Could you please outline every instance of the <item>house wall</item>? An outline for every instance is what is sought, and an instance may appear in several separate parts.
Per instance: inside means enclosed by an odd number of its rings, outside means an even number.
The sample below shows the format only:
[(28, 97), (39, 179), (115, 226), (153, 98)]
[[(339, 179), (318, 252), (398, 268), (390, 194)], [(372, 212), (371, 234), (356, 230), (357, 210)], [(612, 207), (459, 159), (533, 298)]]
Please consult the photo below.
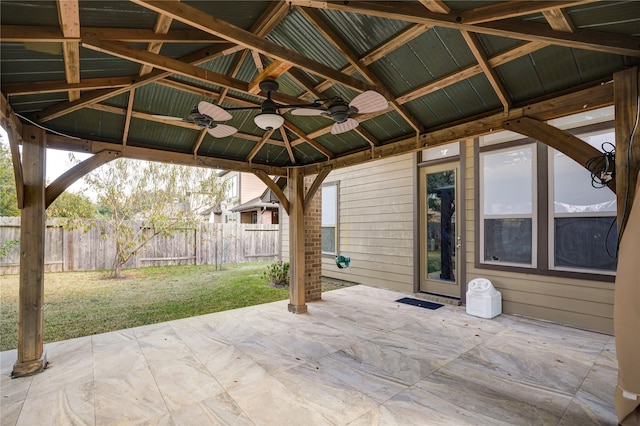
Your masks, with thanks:
[(466, 212), (466, 236), (464, 244), (466, 251), (466, 282), (481, 277), (489, 279), (497, 290), (502, 293), (502, 308), (503, 312), (541, 319), (570, 326), (613, 334), (613, 308), (614, 284), (610, 282), (591, 280), (584, 278), (579, 279), (548, 275), (529, 274), (487, 269), (476, 263), (476, 221), (474, 157), (478, 155), (474, 150), (473, 140), (466, 142), (466, 178), (465, 182)]
[(339, 254), (351, 258), (350, 267), (343, 269), (336, 267), (334, 256), (322, 256), (322, 272), (324, 276), (410, 293), (413, 291), (413, 154), (406, 154), (369, 163), (332, 171), (325, 180), (325, 184), (339, 180), (338, 213), (339, 230), (337, 236), (339, 243)]
[(247, 202), (261, 195), (265, 191), (266, 187), (265, 183), (260, 180), (257, 176), (252, 173), (240, 173), (240, 200), (239, 204)]

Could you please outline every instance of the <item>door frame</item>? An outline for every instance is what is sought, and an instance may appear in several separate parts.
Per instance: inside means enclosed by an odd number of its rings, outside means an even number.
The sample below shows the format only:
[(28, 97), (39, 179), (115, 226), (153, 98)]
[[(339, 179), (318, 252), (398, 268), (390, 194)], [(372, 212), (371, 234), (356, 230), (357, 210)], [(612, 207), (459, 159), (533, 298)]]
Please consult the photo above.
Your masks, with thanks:
[[(421, 179), (423, 169), (431, 167), (452, 164), (457, 168), (456, 208), (457, 214), (456, 220), (457, 234), (460, 238), (461, 247), (458, 251), (456, 257), (459, 288), (459, 294), (455, 296), (448, 296), (455, 300), (459, 300), (462, 304), (466, 304), (466, 267), (467, 251), (473, 249), (467, 245), (466, 224), (468, 213), (466, 209), (466, 159), (466, 141), (459, 141), (459, 155), (424, 162), (420, 161), (423, 155), (419, 152), (415, 154), (414, 181), (414, 192), (413, 196), (414, 212), (414, 230), (413, 234), (414, 244), (414, 293), (430, 294), (421, 290), (423, 267), (422, 263), (425, 249), (423, 235), (426, 231), (425, 224), (421, 219), (426, 214), (421, 205), (422, 198), (421, 193), (422, 188)], [(435, 293), (433, 295), (444, 296)]]

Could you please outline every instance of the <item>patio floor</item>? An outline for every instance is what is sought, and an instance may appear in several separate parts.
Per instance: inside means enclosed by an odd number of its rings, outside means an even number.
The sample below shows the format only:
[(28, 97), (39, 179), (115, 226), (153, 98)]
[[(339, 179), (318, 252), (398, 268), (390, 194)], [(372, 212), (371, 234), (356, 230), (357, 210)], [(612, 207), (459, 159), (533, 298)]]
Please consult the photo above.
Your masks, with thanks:
[(466, 425), (590, 425), (617, 424), (612, 405), (617, 370), (613, 337), (505, 314), (489, 320), (468, 316), (463, 307), (444, 306), (436, 311), (393, 302), (408, 295), (359, 285), (324, 293), (322, 301), (310, 303), (308, 315), (288, 314), (285, 301), (47, 344), (50, 367), (39, 375), (12, 380), (8, 377), (16, 357), (15, 351), (1, 352), (1, 425), (95, 424), (204, 425), (220, 424), (311, 425)]

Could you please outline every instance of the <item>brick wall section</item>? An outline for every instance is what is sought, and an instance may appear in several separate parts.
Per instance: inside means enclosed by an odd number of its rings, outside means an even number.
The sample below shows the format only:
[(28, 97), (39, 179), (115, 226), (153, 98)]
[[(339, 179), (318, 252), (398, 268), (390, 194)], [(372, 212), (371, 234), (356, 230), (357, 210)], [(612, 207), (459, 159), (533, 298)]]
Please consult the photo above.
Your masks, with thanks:
[[(322, 191), (318, 190), (313, 198), (305, 215), (304, 221), (305, 231), (305, 292), (306, 290), (305, 301), (320, 300), (322, 287), (321, 280), (322, 267), (321, 246), (321, 201)], [(306, 176), (304, 183), (306, 193), (314, 180), (315, 176)]]

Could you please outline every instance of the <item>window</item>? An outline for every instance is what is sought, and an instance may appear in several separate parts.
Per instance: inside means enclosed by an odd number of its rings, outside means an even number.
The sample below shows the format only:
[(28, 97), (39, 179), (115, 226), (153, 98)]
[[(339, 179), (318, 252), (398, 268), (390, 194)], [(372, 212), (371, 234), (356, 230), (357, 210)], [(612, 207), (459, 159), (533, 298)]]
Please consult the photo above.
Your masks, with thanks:
[(321, 230), (322, 238), (321, 245), (323, 254), (337, 254), (337, 240), (338, 218), (338, 183), (329, 183), (322, 186), (322, 219)]
[[(617, 241), (616, 196), (609, 188), (594, 188), (589, 171), (564, 154), (530, 139), (513, 139), (517, 134), (498, 132), (479, 142), (478, 195), (479, 203), (477, 228), (478, 246), (476, 262), (494, 268), (527, 268), (522, 272), (567, 275), (573, 273), (613, 275), (617, 267), (616, 250)], [(605, 120), (612, 115), (611, 108), (554, 121), (551, 125), (569, 127), (569, 131), (602, 152), (604, 142), (612, 144), (604, 147), (609, 151), (614, 149), (615, 135), (612, 122)], [(579, 128), (576, 123), (584, 123)]]
[[(611, 190), (604, 188), (593, 188), (590, 173), (583, 167), (567, 156), (553, 149), (549, 149), (550, 199), (550, 216), (554, 219), (550, 224), (549, 266), (553, 269), (578, 271), (583, 270), (616, 271), (617, 263), (615, 257), (617, 238), (616, 209), (616, 196)], [(610, 129), (576, 135), (601, 151), (603, 143), (615, 144), (615, 133)]]
[(481, 242), (481, 262), (486, 263), (515, 264), (521, 266), (535, 266), (535, 222), (534, 218), (535, 206), (535, 182), (534, 176), (535, 158), (535, 145), (530, 144), (518, 147), (487, 152), (480, 155), (481, 219)]
[(252, 211), (251, 214), (251, 224), (257, 224), (258, 222), (258, 215), (257, 211)]
[(238, 197), (238, 183), (239, 177), (238, 175), (234, 175), (227, 180), (227, 193), (226, 191), (227, 200), (231, 201), (233, 199)]

